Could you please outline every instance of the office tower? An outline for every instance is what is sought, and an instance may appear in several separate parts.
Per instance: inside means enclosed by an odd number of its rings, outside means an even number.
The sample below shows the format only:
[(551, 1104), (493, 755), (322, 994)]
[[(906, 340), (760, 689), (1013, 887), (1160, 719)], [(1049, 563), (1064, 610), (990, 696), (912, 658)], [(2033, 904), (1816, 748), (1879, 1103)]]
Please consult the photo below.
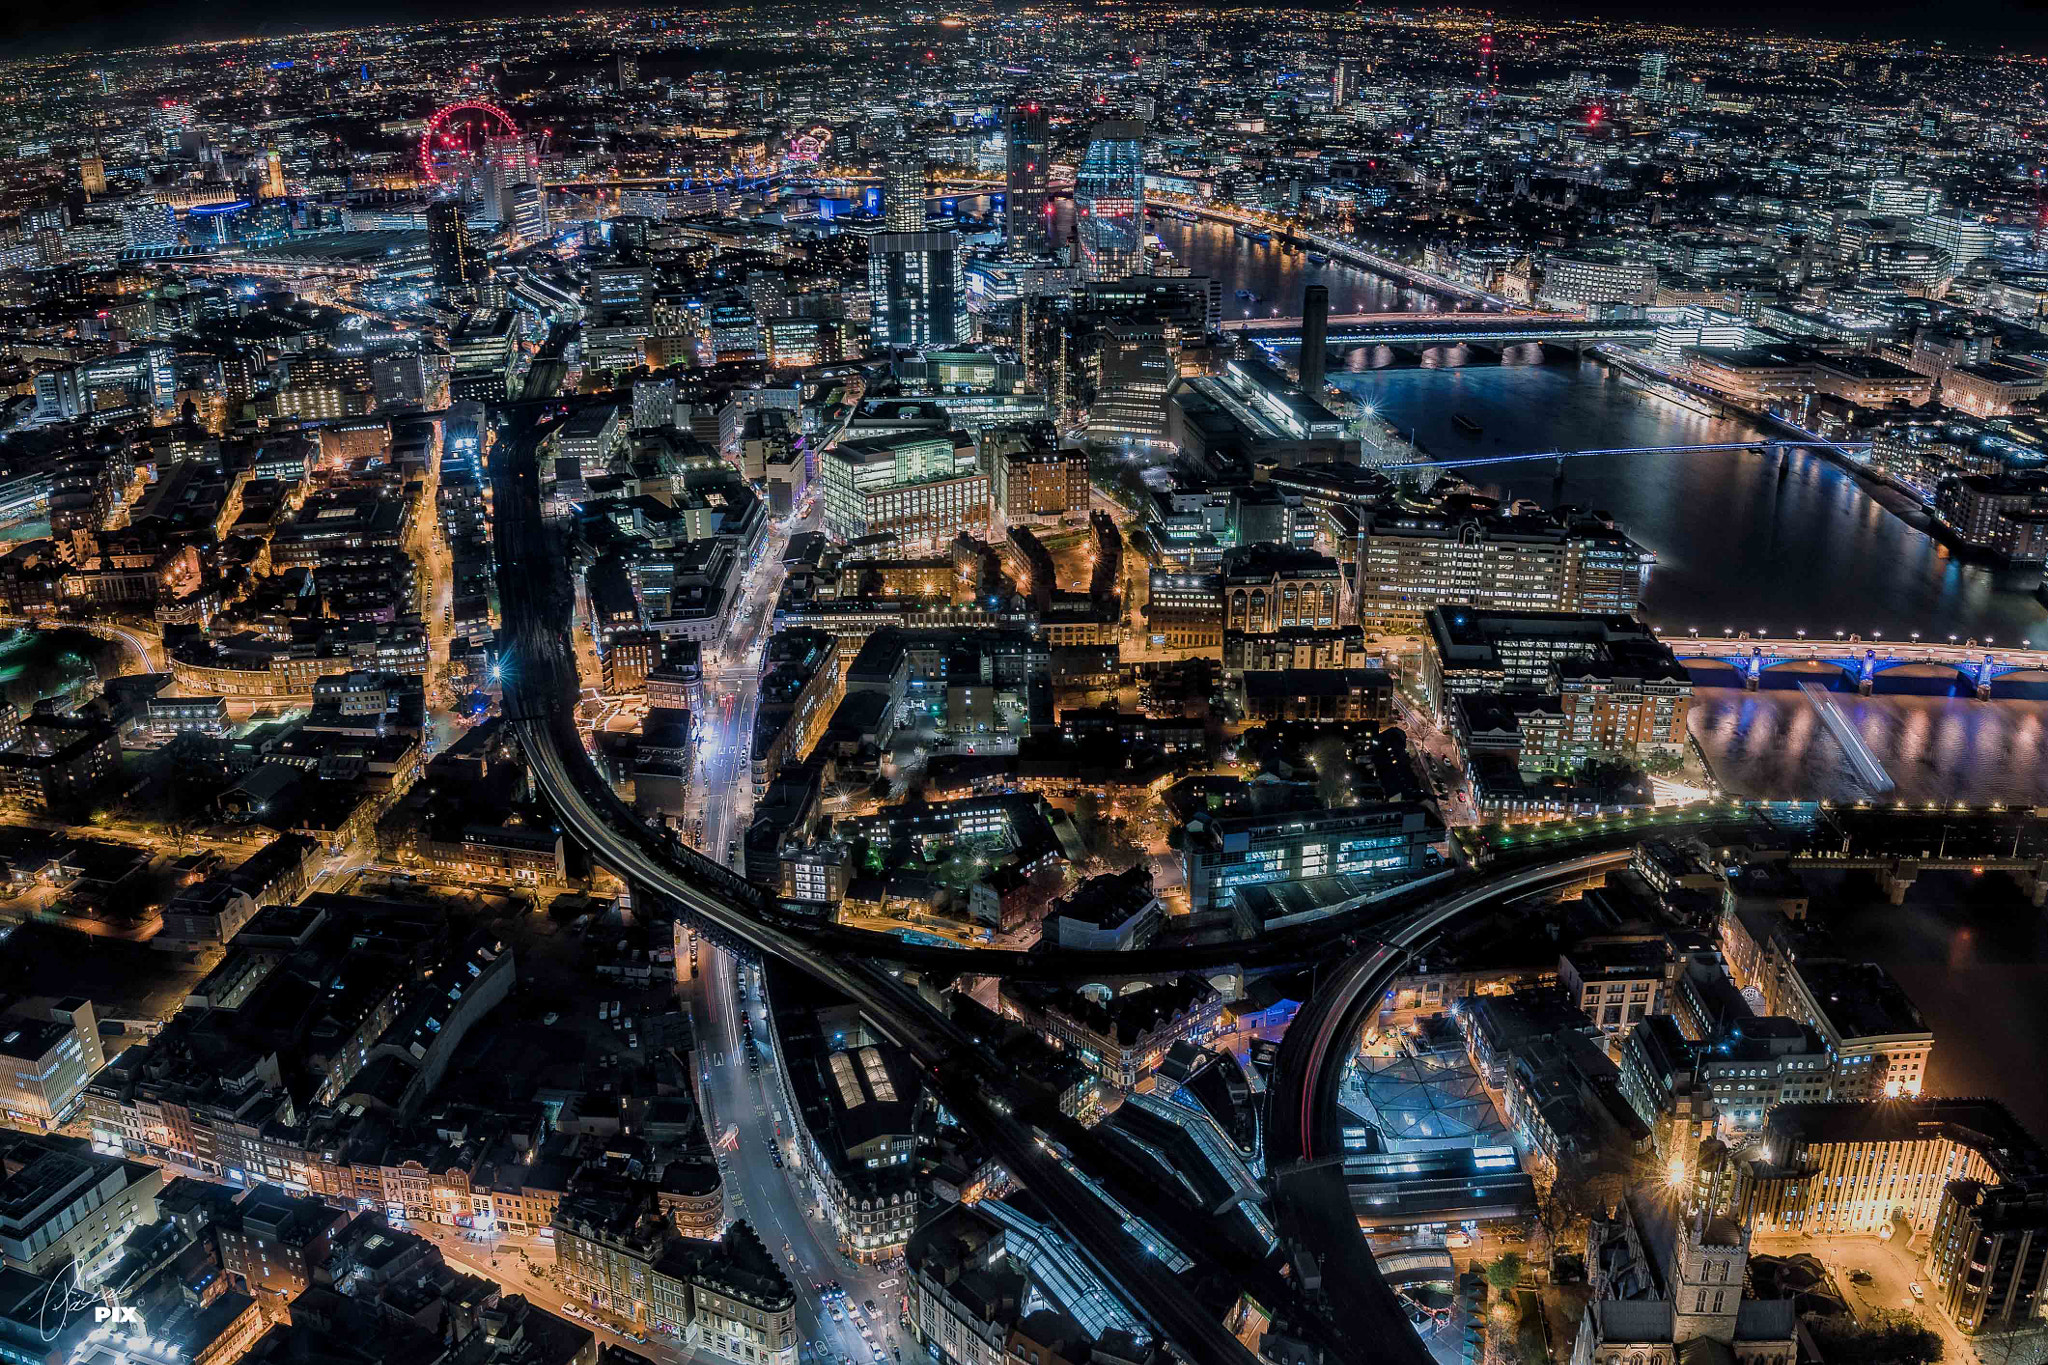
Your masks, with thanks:
[(1011, 106), (1007, 123), (1004, 241), (1015, 250), (1039, 250), (1045, 245), (1046, 209), (1049, 203), (1049, 135), (1047, 115), (1036, 101)]
[(1361, 63), (1355, 58), (1342, 58), (1337, 62), (1332, 79), (1332, 110), (1342, 110), (1358, 95), (1361, 76)]
[(962, 530), (985, 531), (989, 513), (989, 475), (981, 470), (971, 449), (956, 447), (948, 433), (905, 432), (890, 436), (843, 442), (824, 451), (820, 459), (820, 476), (824, 487), (825, 525), (832, 534), (851, 539), (886, 532), (896, 534), (904, 548), (926, 549), (948, 545)]
[[(545, 200), (538, 192), (539, 174), (538, 159), (532, 144), (519, 135), (487, 138), (482, 173), (483, 199), (488, 214), (519, 237), (530, 239), (545, 232)], [(528, 231), (535, 225), (520, 223), (521, 196), (519, 192), (522, 186), (533, 186), (537, 191), (531, 198), (540, 202), (541, 210), (538, 231)]]
[(287, 189), (280, 153), (274, 149), (266, 152), (264, 197), (276, 199), (287, 197)]
[(600, 320), (621, 317), (644, 321), (651, 318), (654, 288), (653, 272), (650, 267), (630, 263), (592, 266), (590, 283), (586, 290), (585, 304), (593, 319)]
[(448, 348), (451, 369), (450, 396), (453, 402), (503, 402), (510, 394), (513, 361), (517, 338), (517, 318), (509, 308), (498, 308), (466, 314), (449, 335)]
[(510, 224), (514, 237), (523, 242), (537, 241), (547, 236), (550, 224), (544, 189), (536, 183), (527, 182), (513, 186), (511, 192), (511, 215)]
[(1640, 76), (1638, 90), (1641, 95), (1647, 98), (1661, 98), (1665, 92), (1668, 60), (1667, 54), (1661, 51), (1649, 51), (1640, 58)]
[(153, 246), (174, 244), (178, 238), (175, 210), (169, 205), (150, 200), (125, 204), (121, 210), (123, 237), (124, 243), (129, 246)]
[(82, 158), (79, 167), (81, 186), (87, 196), (103, 195), (106, 191), (106, 184), (104, 162), (100, 155), (96, 152)]
[(892, 232), (879, 233), (870, 243), (869, 288), (873, 312), (872, 337), (877, 344), (905, 347), (957, 344), (969, 339), (962, 257), (959, 239), (954, 232)]
[(925, 159), (922, 147), (905, 146), (892, 155), (887, 165), (885, 180), (885, 205), (886, 225), (891, 233), (922, 233), (926, 223), (925, 192)]
[(1299, 366), (1300, 388), (1303, 395), (1318, 402), (1322, 400), (1327, 352), (1329, 297), (1328, 287), (1320, 284), (1310, 284), (1304, 289), (1302, 339)]
[(1145, 124), (1132, 120), (1098, 122), (1092, 132), (1088, 149), (1075, 178), (1076, 231), (1085, 280), (1121, 279), (1138, 271), (1143, 238), (1144, 152)]
[(1637, 610), (1642, 584), (1642, 549), (1610, 525), (1569, 512), (1519, 515), (1413, 515), (1404, 510), (1373, 510), (1359, 519), (1352, 558), (1358, 565), (1357, 622), (1369, 631), (1418, 626), (1429, 607), (1447, 605), (1506, 611), (1535, 611), (1631, 615)]
[(450, 292), (462, 293), (473, 289), (483, 276), (484, 263), (471, 237), (459, 203), (452, 200), (438, 200), (429, 205), (426, 213), (428, 252), (433, 263), (436, 283)]
[(1871, 214), (1890, 217), (1921, 217), (1935, 213), (1940, 203), (1940, 192), (1929, 185), (1898, 178), (1879, 177), (1870, 181), (1866, 191), (1866, 207)]

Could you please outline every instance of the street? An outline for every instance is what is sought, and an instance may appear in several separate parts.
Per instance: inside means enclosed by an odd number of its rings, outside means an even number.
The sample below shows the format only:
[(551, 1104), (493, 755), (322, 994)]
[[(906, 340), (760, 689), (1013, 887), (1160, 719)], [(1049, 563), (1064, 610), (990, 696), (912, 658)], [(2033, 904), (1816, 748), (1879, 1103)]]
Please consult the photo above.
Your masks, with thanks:
[[(797, 1319), (801, 1336), (861, 1365), (874, 1357), (850, 1311), (872, 1299), (881, 1311), (869, 1332), (885, 1354), (896, 1346), (908, 1353), (915, 1347), (897, 1327), (897, 1308), (904, 1289), (901, 1268), (861, 1265), (840, 1252), (837, 1237), (820, 1217), (798, 1146), (789, 1137), (795, 1130), (759, 991), (759, 969), (744, 968), (741, 987), (735, 981), (736, 957), (699, 941), (697, 974), (692, 978), (684, 955), (677, 960), (682, 993), (692, 1012), (697, 1032), (700, 1097), (724, 1174), (728, 1218), (748, 1221), (771, 1251), (781, 1257), (798, 1294)], [(748, 1070), (737, 1017), (743, 1008), (749, 1013), (761, 1060), (759, 1072)], [(846, 1293), (837, 1320), (812, 1286), (837, 1280)], [(785, 1165), (777, 1169), (770, 1154), (779, 1146)]]

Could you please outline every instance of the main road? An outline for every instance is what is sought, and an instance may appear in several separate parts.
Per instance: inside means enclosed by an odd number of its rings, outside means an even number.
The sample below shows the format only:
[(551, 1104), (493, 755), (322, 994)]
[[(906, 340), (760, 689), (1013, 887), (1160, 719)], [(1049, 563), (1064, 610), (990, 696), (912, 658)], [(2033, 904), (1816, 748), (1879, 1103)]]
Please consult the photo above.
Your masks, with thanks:
[(532, 408), (509, 413), (514, 428), (493, 452), (494, 517), (499, 584), (508, 651), (504, 669), (507, 722), (523, 746), (536, 784), (547, 793), (570, 836), (641, 894), (657, 895), (746, 955), (784, 960), (855, 1003), (879, 1031), (929, 1070), (952, 1111), (986, 1144), (996, 1160), (1043, 1199), (1064, 1232), (1092, 1255), (1105, 1273), (1183, 1354), (1206, 1365), (1249, 1365), (1253, 1356), (1192, 1293), (1126, 1231), (1119, 1220), (1011, 1114), (995, 1112), (1011, 1079), (993, 1068), (972, 1038), (870, 958), (849, 959), (823, 950), (779, 915), (767, 895), (732, 872), (650, 829), (628, 810), (591, 764), (573, 718), (577, 685), (568, 632), (572, 603), (540, 516), (537, 450), (549, 427)]

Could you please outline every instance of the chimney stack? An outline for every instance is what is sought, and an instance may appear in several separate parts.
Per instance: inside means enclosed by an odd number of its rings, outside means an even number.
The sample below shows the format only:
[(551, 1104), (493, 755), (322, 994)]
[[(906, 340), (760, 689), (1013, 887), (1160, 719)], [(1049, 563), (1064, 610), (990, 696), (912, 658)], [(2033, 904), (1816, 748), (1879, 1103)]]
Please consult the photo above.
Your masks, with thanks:
[(1321, 403), (1325, 383), (1329, 306), (1329, 289), (1320, 283), (1305, 286), (1303, 299), (1302, 342), (1299, 363), (1300, 391), (1306, 397)]

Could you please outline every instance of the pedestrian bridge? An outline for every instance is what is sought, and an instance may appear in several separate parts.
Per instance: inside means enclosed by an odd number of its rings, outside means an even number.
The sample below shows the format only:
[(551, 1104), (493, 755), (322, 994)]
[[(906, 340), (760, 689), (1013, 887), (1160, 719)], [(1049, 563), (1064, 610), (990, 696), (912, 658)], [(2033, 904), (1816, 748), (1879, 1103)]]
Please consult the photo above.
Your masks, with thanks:
[(1664, 638), (1681, 664), (1733, 668), (1746, 689), (1793, 688), (1809, 683), (1868, 695), (1878, 692), (1952, 693), (1983, 698), (2048, 696), (2048, 649), (2036, 649), (2026, 640), (2018, 648), (1995, 647), (1992, 641), (1971, 639), (1959, 642), (1886, 641), (1847, 635), (1825, 640), (1797, 637), (1790, 639), (1753, 638), (1746, 634), (1675, 636), (1665, 631)]

